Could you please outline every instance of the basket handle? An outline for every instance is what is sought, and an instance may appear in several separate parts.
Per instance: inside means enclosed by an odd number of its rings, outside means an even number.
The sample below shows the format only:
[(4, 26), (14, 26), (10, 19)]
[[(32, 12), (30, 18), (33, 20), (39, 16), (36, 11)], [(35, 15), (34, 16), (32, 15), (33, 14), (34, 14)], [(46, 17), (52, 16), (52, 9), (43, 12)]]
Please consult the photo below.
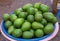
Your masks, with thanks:
[(53, 0), (52, 9), (52, 11), (55, 15), (57, 11), (57, 3), (60, 3), (60, 1), (58, 0)]

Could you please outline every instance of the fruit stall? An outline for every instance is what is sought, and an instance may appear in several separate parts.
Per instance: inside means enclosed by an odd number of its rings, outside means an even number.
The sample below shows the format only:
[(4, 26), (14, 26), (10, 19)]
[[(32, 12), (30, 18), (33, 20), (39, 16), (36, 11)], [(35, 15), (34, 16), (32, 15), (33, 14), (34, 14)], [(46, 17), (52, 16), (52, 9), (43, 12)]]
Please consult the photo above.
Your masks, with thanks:
[[(55, 36), (58, 40), (58, 38), (57, 34), (58, 36), (59, 26), (59, 22), (60, 24), (59, 19), (59, 14), (60, 16), (59, 12), (60, 14), (60, 9), (56, 9), (60, 6), (57, 7), (58, 3), (57, 5), (58, 1), (56, 0), (52, 0), (54, 1), (51, 0), (51, 3), (50, 1), (46, 0), (45, 4), (44, 1), (45, 0), (42, 1), (40, 0), (40, 2), (38, 2), (39, 0), (37, 2), (33, 0), (29, 1), (26, 0), (26, 1), (23, 0), (23, 1), (20, 0), (20, 1), (18, 1), (14, 0), (14, 1), (9, 1), (13, 4), (9, 3), (11, 4), (9, 5), (4, 6), (4, 4), (0, 6), (7, 9), (4, 10), (8, 9), (9, 12), (5, 11), (3, 15), (2, 13), (1, 20), (1, 26), (0, 24), (1, 36), (3, 36), (5, 39), (5, 41), (54, 41), (52, 40), (56, 41), (58, 41), (56, 40), (55, 40)], [(51, 4), (49, 5), (53, 5), (52, 6), (48, 6), (49, 4), (49, 1)], [(19, 5), (17, 3), (18, 2), (19, 3), (21, 4)], [(25, 1), (27, 3), (24, 3)], [(14, 3), (12, 2), (15, 2), (16, 3)], [(47, 1), (48, 3), (46, 3)], [(10, 10), (11, 9), (13, 10)], [(21, 3), (20, 2), (21, 1), (21, 2)]]

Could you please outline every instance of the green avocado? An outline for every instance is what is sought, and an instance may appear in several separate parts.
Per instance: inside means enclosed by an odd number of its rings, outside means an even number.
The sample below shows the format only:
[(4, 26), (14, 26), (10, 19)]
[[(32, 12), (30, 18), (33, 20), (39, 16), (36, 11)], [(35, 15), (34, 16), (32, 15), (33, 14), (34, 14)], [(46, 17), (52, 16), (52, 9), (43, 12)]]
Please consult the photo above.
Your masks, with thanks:
[(57, 22), (57, 18), (55, 17), (54, 17), (51, 22), (54, 24)]
[(25, 31), (30, 30), (31, 27), (31, 23), (29, 22), (24, 22), (21, 28), (22, 31)]
[(21, 8), (19, 8), (16, 10), (23, 11), (23, 9)]
[(4, 24), (5, 28), (9, 29), (8, 28), (12, 25), (12, 22), (8, 20), (8, 22), (7, 20)]
[(2, 17), (3, 20), (6, 21), (9, 19), (9, 14), (3, 14)]
[(15, 29), (14, 26), (10, 26), (8, 29), (8, 33), (11, 34), (12, 34), (12, 33), (14, 30)]
[(19, 18), (24, 18), (24, 20), (27, 16), (28, 15), (27, 12), (22, 12), (19, 14), (18, 15)]
[(32, 29), (30, 29), (30, 32), (34, 34), (34, 30)]
[(23, 18), (19, 18), (14, 21), (14, 25), (15, 27), (20, 28), (20, 26), (24, 23), (24, 19)]
[(24, 32), (23, 33), (23, 38), (25, 39), (29, 39), (33, 37), (33, 33), (29, 32), (31, 31), (26, 31)]
[(41, 24), (43, 24), (45, 26), (47, 24), (47, 20), (46, 19), (42, 19)]
[(21, 13), (23, 10), (22, 8), (19, 8), (15, 10), (14, 13), (15, 14), (17, 15)]
[(46, 20), (51, 22), (54, 18), (54, 17), (53, 13), (49, 12), (45, 12), (43, 15)]
[(38, 9), (34, 8), (35, 13), (38, 12)]
[(50, 34), (54, 31), (54, 27), (52, 23), (49, 23), (45, 26), (44, 31), (45, 34)]
[(44, 27), (41, 23), (37, 22), (33, 22), (32, 24), (32, 28), (35, 29), (43, 29)]
[(35, 20), (39, 22), (40, 22), (43, 18), (42, 14), (35, 14)]
[(38, 28), (35, 32), (35, 36), (38, 37), (42, 37), (44, 34), (43, 30), (39, 29)]
[(17, 18), (18, 17), (14, 14), (11, 14), (9, 18), (13, 23)]
[(43, 4), (40, 4), (40, 10), (43, 12), (48, 12), (49, 10), (48, 6)]
[(21, 29), (15, 29), (12, 33), (13, 36), (16, 37), (21, 37), (22, 36), (22, 32)]
[(34, 4), (34, 8), (35, 8), (39, 9), (40, 7), (40, 3), (36, 3)]
[(24, 11), (28, 11), (26, 10), (34, 5), (31, 4), (29, 3), (27, 4), (22, 7)]
[(27, 10), (27, 11), (29, 15), (34, 15), (35, 11), (33, 7), (32, 7)]
[(33, 15), (29, 15), (28, 14), (27, 19), (29, 22), (33, 22), (34, 20), (34, 16)]
[(43, 12), (40, 11), (36, 12), (36, 14), (43, 14), (41, 13)]

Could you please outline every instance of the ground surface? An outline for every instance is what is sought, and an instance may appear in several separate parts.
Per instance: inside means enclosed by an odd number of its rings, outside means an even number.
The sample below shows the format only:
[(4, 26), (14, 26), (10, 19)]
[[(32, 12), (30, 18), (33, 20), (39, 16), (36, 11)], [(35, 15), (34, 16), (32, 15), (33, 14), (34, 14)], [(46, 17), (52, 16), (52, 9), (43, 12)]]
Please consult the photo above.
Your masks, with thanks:
[[(10, 13), (10, 12), (15, 10), (17, 8), (21, 7), (25, 4), (30, 3), (35, 4), (33, 3), (39, 2), (43, 3), (49, 6), (50, 10), (52, 9), (51, 1), (49, 0), (13, 0), (13, 1), (6, 5), (7, 4), (0, 4), (0, 24), (2, 20), (2, 14), (6, 13)], [(60, 41), (60, 30), (59, 32), (56, 36), (56, 37), (49, 41)], [(6, 40), (0, 33), (0, 41), (6, 41)], [(8, 40), (7, 39), (7, 41), (8, 41)]]

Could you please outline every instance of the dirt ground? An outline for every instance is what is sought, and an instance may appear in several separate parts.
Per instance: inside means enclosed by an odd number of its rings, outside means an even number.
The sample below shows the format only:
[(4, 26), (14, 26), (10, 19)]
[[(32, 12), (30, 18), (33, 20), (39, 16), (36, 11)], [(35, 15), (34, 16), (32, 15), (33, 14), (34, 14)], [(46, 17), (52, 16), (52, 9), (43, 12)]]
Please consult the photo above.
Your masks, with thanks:
[[(25, 4), (30, 3), (35, 4), (33, 3), (39, 2), (43, 3), (49, 6), (51, 12), (52, 8), (52, 5), (50, 0), (14, 0), (10, 2), (9, 3), (9, 0), (7, 4), (0, 4), (0, 24), (2, 20), (2, 14), (9, 13), (20, 7), (21, 7)], [(56, 36), (56, 37), (49, 41), (60, 41), (60, 30), (59, 32)], [(0, 33), (0, 41), (9, 41), (7, 40), (6, 40)]]

